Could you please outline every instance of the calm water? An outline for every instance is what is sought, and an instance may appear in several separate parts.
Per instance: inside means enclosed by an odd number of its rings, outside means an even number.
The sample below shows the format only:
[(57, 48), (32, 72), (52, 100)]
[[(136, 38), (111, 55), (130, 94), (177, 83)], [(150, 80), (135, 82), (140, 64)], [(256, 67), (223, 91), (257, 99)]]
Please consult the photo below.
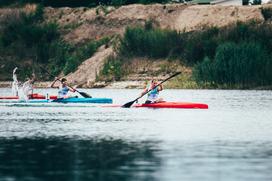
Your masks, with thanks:
[[(202, 90), (165, 90), (161, 95), (168, 101), (185, 101), (206, 103), (210, 106), (208, 110), (163, 109), (133, 108), (129, 109), (117, 108), (103, 108), (91, 105), (78, 104), (38, 105), (32, 105), (0, 104), (0, 179), (9, 181), (18, 180), (81, 180), (139, 181), (143, 180), (150, 181), (179, 181), (184, 180), (194, 181), (198, 180), (205, 181), (245, 181), (251, 180), (261, 181), (272, 181), (272, 91)], [(85, 91), (96, 97), (112, 97), (115, 104), (123, 104), (136, 98), (140, 94), (139, 90), (118, 90), (90, 89)], [(39, 93), (51, 93), (57, 90), (38, 89)], [(9, 89), (0, 89), (0, 95), (9, 95)]]

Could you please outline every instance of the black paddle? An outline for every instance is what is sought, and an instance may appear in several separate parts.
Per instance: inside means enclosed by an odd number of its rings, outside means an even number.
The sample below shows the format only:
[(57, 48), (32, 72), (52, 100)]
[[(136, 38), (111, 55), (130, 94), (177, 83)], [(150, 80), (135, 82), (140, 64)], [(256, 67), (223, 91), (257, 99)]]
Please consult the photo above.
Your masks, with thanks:
[[(81, 92), (76, 89), (69, 86), (66, 87), (68, 87), (79, 93), (79, 94), (85, 98), (91, 98), (93, 97), (88, 94), (84, 92)], [(50, 73), (45, 69), (45, 68), (41, 67), (46, 73), (53, 77), (55, 77)], [(58, 78), (57, 80), (61, 82), (60, 78), (59, 80)]]
[(152, 90), (154, 89), (163, 83), (172, 78), (180, 74), (182, 72), (178, 72), (173, 75), (164, 80), (157, 85), (152, 89), (148, 91), (134, 100), (123, 105), (122, 107), (125, 108), (130, 108), (132, 104), (142, 97), (148, 93)]

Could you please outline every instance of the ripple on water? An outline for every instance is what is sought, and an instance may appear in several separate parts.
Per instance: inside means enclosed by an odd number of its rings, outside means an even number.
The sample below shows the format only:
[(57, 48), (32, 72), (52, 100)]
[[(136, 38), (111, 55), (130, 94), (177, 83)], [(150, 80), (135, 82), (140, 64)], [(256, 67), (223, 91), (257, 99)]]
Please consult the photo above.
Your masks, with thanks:
[[(272, 96), (271, 91), (203, 90), (166, 90), (160, 95), (171, 101), (203, 102), (209, 105), (209, 110), (147, 109), (101, 108), (96, 106), (72, 105), (29, 105), (25, 106), (11, 105), (0, 105), (0, 179), (27, 180), (145, 180), (159, 180), (164, 181), (177, 180), (238, 181), (258, 180), (259, 181), (272, 180), (271, 170), (272, 166), (272, 123), (271, 119), (272, 115)], [(87, 90), (97, 97), (103, 97), (107, 95), (113, 98), (116, 104), (127, 102), (138, 94), (140, 90), (107, 90)]]

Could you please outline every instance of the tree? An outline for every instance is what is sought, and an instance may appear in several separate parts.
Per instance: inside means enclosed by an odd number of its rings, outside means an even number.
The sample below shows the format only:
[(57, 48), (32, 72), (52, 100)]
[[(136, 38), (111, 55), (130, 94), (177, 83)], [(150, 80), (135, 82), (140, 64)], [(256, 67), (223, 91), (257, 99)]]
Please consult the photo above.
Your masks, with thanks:
[(249, 5), (249, 0), (243, 0), (242, 3), (242, 5)]
[(262, 0), (253, 0), (252, 5), (258, 5), (262, 4)]

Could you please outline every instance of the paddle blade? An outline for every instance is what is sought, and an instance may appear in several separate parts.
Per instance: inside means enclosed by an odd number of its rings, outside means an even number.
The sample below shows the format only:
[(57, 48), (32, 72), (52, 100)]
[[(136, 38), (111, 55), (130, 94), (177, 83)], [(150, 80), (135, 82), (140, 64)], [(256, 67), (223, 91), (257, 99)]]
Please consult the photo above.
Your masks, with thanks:
[(87, 98), (92, 98), (92, 96), (84, 92), (78, 92), (82, 97)]
[(132, 105), (136, 100), (129, 102), (125, 104), (122, 106), (120, 107), (125, 108), (130, 108)]

